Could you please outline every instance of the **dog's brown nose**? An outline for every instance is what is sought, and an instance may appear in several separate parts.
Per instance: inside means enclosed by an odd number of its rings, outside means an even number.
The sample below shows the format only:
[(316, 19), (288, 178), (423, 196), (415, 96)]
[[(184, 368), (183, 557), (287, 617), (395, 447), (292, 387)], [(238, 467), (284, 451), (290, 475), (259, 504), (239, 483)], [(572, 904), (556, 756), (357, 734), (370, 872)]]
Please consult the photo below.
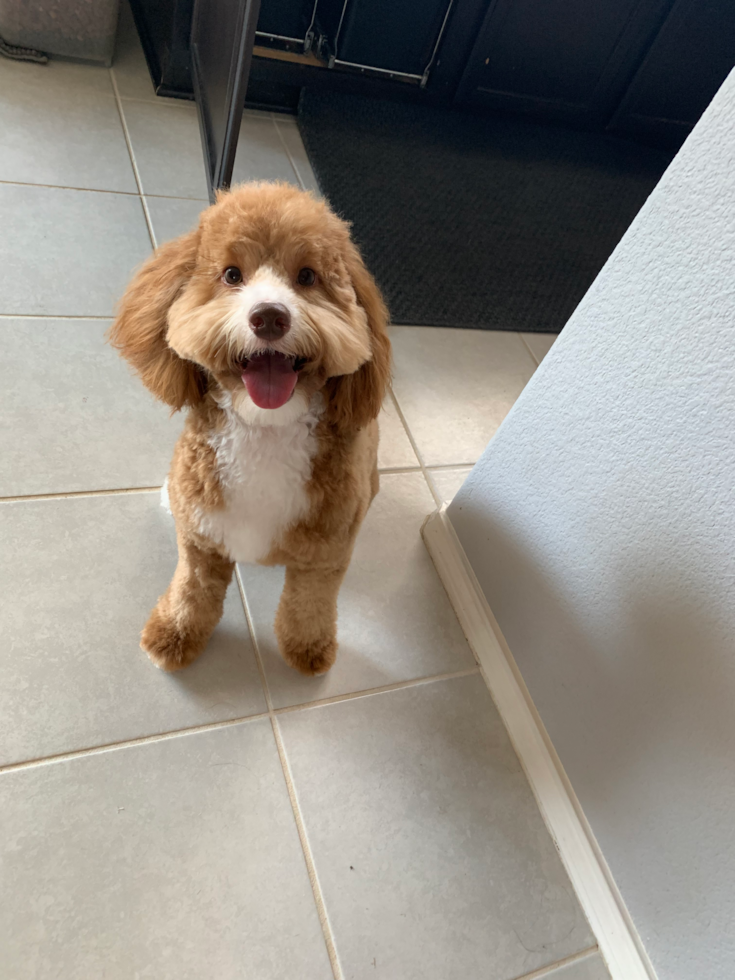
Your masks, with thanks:
[(280, 304), (264, 302), (255, 305), (250, 311), (249, 320), (253, 332), (260, 338), (266, 340), (278, 340), (289, 331), (291, 324), (290, 314), (286, 307)]

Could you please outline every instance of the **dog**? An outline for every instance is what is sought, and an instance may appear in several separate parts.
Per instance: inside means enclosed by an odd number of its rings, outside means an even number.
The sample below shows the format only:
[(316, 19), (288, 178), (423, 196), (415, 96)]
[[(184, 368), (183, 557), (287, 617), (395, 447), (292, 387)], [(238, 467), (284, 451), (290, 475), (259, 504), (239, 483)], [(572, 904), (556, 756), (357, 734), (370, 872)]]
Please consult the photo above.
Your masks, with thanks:
[(170, 672), (185, 667), (201, 654), (222, 614), (224, 597), (237, 562), (285, 566), (285, 581), (274, 626), (281, 653), (287, 663), (305, 675), (323, 674), (334, 664), (337, 650), (337, 599), (359, 528), (378, 489), (378, 416), (390, 377), (391, 357), (386, 306), (350, 235), (349, 227), (322, 201), (287, 184), (257, 182), (218, 193), (216, 203), (202, 213), (197, 229), (160, 247), (134, 276), (122, 299), (108, 338), (155, 396), (175, 410), (187, 409), (185, 425), (176, 445), (165, 489), (176, 526), (178, 563), (170, 585), (153, 610), (141, 634), (141, 646), (156, 666)]

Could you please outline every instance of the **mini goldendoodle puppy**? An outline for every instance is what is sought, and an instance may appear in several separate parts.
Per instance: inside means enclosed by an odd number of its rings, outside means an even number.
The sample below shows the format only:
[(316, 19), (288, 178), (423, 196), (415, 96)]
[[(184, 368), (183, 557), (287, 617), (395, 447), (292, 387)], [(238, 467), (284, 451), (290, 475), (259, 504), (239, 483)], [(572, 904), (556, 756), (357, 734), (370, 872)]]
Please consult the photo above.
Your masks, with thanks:
[(152, 612), (142, 632), (141, 646), (156, 665), (170, 671), (186, 666), (202, 652), (222, 613), (224, 596), (237, 561), (287, 567), (275, 628), (282, 655), (291, 666), (308, 675), (327, 671), (336, 658), (337, 594), (349, 563), (358, 529), (377, 490), (377, 419), (390, 373), (387, 313), (377, 287), (350, 238), (349, 227), (314, 197), (285, 184), (253, 183), (219, 195), (217, 203), (203, 213), (197, 229), (159, 248), (131, 280), (109, 337), (154, 395), (177, 410), (188, 408), (184, 430), (177, 443), (167, 483), (169, 505), (176, 522), (179, 558), (172, 582)]

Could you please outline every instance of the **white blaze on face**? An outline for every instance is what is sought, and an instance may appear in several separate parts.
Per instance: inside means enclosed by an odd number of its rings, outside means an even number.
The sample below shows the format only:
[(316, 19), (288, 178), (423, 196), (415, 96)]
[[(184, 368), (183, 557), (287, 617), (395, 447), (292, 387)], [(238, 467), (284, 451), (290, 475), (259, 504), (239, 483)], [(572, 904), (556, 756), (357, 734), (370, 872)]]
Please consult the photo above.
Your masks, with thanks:
[[(286, 354), (300, 355), (299, 334), (304, 329), (298, 303), (298, 296), (285, 279), (269, 266), (261, 266), (247, 283), (232, 289), (230, 303), (231, 311), (224, 325), (230, 346), (242, 356), (251, 357), (261, 350), (274, 348)], [(302, 391), (297, 389), (285, 404), (277, 408), (262, 408), (254, 403), (243, 384), (243, 388), (232, 393), (232, 406), (240, 417), (249, 424), (264, 426), (285, 426), (300, 418), (309, 408), (308, 400)], [(290, 330), (276, 342), (262, 340), (255, 335), (250, 324), (250, 313), (255, 306), (263, 303), (281, 305), (288, 310), (291, 322)]]
[[(260, 349), (275, 347), (285, 353), (299, 354), (297, 343), (302, 324), (300, 314), (298, 296), (288, 282), (269, 266), (261, 266), (246, 284), (235, 287), (231, 290), (231, 312), (224, 325), (230, 345), (246, 356)], [(257, 338), (251, 328), (249, 320), (252, 308), (261, 303), (281, 305), (288, 310), (291, 320), (291, 330), (276, 344), (265, 342)]]

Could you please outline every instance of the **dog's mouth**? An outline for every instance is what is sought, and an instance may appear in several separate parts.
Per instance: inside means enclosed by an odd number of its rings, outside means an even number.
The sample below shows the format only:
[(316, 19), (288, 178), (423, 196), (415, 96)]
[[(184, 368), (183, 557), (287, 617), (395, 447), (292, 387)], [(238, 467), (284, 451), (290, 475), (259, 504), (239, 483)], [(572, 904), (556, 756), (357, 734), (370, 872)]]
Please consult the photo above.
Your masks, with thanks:
[(298, 373), (306, 363), (306, 358), (290, 356), (275, 350), (262, 350), (241, 362), (241, 376), (250, 397), (256, 406), (265, 409), (276, 409), (282, 406), (291, 398), (298, 379)]

